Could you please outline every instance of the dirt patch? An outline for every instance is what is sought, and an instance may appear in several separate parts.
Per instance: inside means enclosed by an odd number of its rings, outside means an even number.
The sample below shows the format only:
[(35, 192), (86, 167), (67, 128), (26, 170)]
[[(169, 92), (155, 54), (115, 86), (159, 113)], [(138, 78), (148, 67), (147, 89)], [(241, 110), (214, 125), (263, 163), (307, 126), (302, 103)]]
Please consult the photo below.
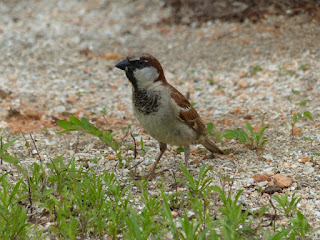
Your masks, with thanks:
[[(14, 132), (32, 132), (44, 165), (61, 154), (66, 162), (74, 158), (76, 163), (87, 162), (86, 167), (93, 169), (97, 175), (105, 171), (113, 172), (124, 187), (133, 183), (129, 171), (142, 175), (148, 172), (158, 152), (158, 143), (143, 130), (133, 115), (131, 104), (131, 87), (124, 74), (114, 68), (115, 64), (129, 53), (136, 51), (148, 52), (157, 57), (163, 66), (167, 80), (189, 98), (206, 123), (213, 122), (216, 132), (223, 133), (227, 129), (245, 129), (245, 122), (249, 120), (254, 130), (259, 130), (265, 124), (269, 125), (264, 134), (269, 140), (261, 151), (252, 150), (249, 146), (233, 139), (225, 139), (217, 144), (223, 149), (230, 150), (229, 155), (214, 157), (199, 145), (192, 145), (189, 170), (193, 176), (197, 176), (202, 165), (209, 165), (215, 170), (209, 173), (215, 184), (220, 186), (219, 175), (231, 176), (233, 180), (232, 191), (245, 190), (240, 198), (247, 209), (259, 208), (269, 203), (270, 195), (280, 191), (303, 198), (297, 207), (309, 220), (313, 228), (318, 227), (320, 222), (319, 165), (320, 133), (319, 129), (320, 109), (320, 31), (318, 23), (310, 20), (310, 15), (301, 14), (290, 17), (283, 15), (266, 15), (253, 25), (250, 21), (238, 22), (209, 21), (187, 25), (163, 24), (162, 20), (170, 16), (170, 12), (156, 1), (51, 1), (8, 1), (0, 3), (0, 126), (5, 142), (17, 137), (17, 141), (8, 149), (9, 153), (19, 157), (23, 166), (27, 167), (39, 160), (32, 144), (28, 148), (23, 137)], [(57, 119), (67, 119), (70, 113), (79, 118), (84, 116), (100, 129), (113, 131), (121, 145), (126, 163), (121, 168), (113, 150), (94, 137), (75, 133), (57, 134), (60, 130), (54, 125)], [(175, 183), (171, 171), (181, 175), (179, 167), (183, 161), (183, 153), (179, 153), (176, 146), (170, 146), (159, 164), (159, 171), (168, 170), (162, 180), (168, 185)], [(0, 166), (0, 174), (10, 173), (10, 181), (16, 181), (22, 175), (11, 164), (4, 162)], [(273, 178), (278, 174), (291, 180), (288, 188), (272, 188)], [(301, 117), (292, 129), (293, 114), (311, 111), (313, 121)], [(159, 195), (159, 177), (148, 184), (151, 195)], [(130, 132), (134, 137), (138, 150), (137, 156), (134, 160), (133, 141)], [(267, 176), (257, 182), (252, 176)], [(134, 207), (141, 209), (141, 202), (136, 201)], [(145, 152), (141, 151), (141, 138), (144, 142)], [(260, 187), (265, 191), (263, 195), (257, 192)], [(47, 230), (49, 225), (41, 224), (41, 228)], [(41, 211), (33, 213), (41, 218)], [(26, 139), (32, 143), (29, 135), (25, 134)], [(319, 233), (315, 233), (313, 238), (319, 238)], [(54, 224), (48, 217), (47, 222)]]
[(171, 17), (166, 20), (178, 23), (189, 24), (195, 21), (200, 21), (200, 22), (217, 19), (232, 21), (239, 21), (241, 22), (248, 19), (254, 22), (261, 20), (267, 15), (283, 15), (292, 16), (297, 14), (306, 13), (310, 16), (310, 19), (320, 20), (320, 5), (319, 1), (313, 0), (282, 0), (278, 1), (270, 0), (261, 1), (247, 0), (232, 1), (232, 0), (215, 1), (209, 0), (166, 0), (166, 5), (172, 7)]

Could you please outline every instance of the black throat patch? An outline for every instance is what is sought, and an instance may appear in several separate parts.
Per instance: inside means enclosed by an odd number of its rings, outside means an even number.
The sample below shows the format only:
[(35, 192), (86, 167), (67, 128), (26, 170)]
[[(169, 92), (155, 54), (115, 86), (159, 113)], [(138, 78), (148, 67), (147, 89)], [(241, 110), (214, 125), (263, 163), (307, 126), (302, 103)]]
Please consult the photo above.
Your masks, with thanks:
[(134, 88), (137, 88), (137, 82), (134, 76), (133, 71), (132, 69), (126, 69), (126, 70), (125, 72), (128, 79), (132, 84)]
[(148, 115), (154, 112), (157, 112), (159, 107), (160, 101), (159, 103), (160, 97), (160, 93), (145, 89), (138, 89), (134, 88), (133, 91), (133, 102), (138, 111), (146, 115)]

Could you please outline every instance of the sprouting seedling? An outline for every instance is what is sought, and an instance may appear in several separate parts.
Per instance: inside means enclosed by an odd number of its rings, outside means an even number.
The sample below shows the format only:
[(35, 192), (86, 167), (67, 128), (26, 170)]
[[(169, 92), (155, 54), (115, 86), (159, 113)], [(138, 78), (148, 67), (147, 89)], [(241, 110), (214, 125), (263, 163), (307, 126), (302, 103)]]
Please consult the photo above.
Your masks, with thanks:
[(211, 78), (207, 79), (207, 81), (208, 81), (210, 85), (214, 85), (215, 83), (215, 81)]
[(246, 132), (244, 130), (240, 129), (236, 129), (232, 130), (228, 129), (224, 131), (227, 132), (222, 136), (225, 137), (227, 139), (235, 139), (241, 142), (242, 143), (243, 143), (247, 142), (248, 136)]
[(107, 111), (105, 107), (103, 107), (103, 109), (99, 112), (102, 113), (103, 115), (107, 115)]
[(141, 150), (143, 153), (143, 155), (146, 151), (144, 147), (144, 142), (142, 136), (140, 139), (140, 144)]
[(286, 67), (282, 67), (280, 68), (279, 69), (279, 75), (282, 76), (291, 76), (295, 74), (295, 71), (294, 71), (290, 69), (284, 68)]
[(249, 72), (250, 70), (251, 75), (253, 75), (257, 73), (262, 71), (263, 70), (261, 66), (260, 65), (256, 65), (251, 67), (250, 66)]
[(311, 115), (310, 111), (306, 111), (304, 112), (302, 113), (304, 114), (299, 113), (295, 113), (292, 115), (291, 128), (291, 136), (293, 140), (294, 137), (294, 128), (299, 119), (304, 119), (313, 121), (313, 117)]
[(268, 140), (264, 135), (265, 130), (267, 129), (268, 125), (266, 124), (259, 130), (258, 131), (254, 131), (251, 125), (247, 120), (246, 123), (246, 127), (249, 132), (249, 136), (244, 130), (240, 129), (236, 129), (232, 130), (227, 129), (225, 134), (222, 136), (228, 139), (236, 139), (241, 142), (244, 143), (249, 142), (251, 146), (251, 148), (258, 150), (260, 150), (265, 144)]
[(309, 70), (311, 68), (311, 64), (307, 63), (306, 64), (302, 64), (299, 66), (299, 70), (300, 69), (304, 71)]
[[(3, 141), (3, 137), (4, 136), (0, 135), (0, 155), (3, 156), (7, 155), (9, 156), (6, 152), (9, 147), (18, 139), (16, 138), (8, 142), (4, 143)], [(1, 161), (1, 164), (3, 164), (3, 159), (4, 158), (0, 157)], [(1, 128), (0, 131), (1, 133)]]
[(258, 150), (261, 149), (268, 140), (264, 135), (265, 130), (267, 129), (268, 125), (266, 124), (258, 131), (255, 132), (249, 122), (247, 120), (246, 125), (246, 126), (251, 136), (247, 138), (250, 141), (251, 145), (253, 148)]
[(288, 196), (288, 193), (284, 194), (286, 195), (281, 196), (273, 195), (273, 197), (278, 203), (277, 208), (282, 209), (287, 217), (293, 216), (293, 213), (297, 211), (297, 207), (298, 203), (302, 200), (302, 197), (296, 197), (294, 192), (290, 200)]

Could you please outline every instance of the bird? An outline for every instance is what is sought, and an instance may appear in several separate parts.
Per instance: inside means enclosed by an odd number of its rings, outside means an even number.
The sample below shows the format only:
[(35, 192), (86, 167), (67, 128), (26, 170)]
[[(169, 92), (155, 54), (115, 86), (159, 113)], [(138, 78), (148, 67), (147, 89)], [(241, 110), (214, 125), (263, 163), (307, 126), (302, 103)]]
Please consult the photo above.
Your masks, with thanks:
[(126, 58), (115, 65), (115, 67), (124, 71), (128, 79), (132, 85), (132, 102), (134, 113), (140, 124), (150, 136), (159, 142), (160, 152), (157, 156), (151, 171), (146, 177), (154, 176), (156, 168), (162, 156), (167, 149), (167, 144), (184, 147), (185, 167), (187, 169), (190, 152), (190, 144), (199, 143), (213, 153), (225, 154), (224, 152), (211, 141), (208, 137), (205, 124), (197, 112), (184, 95), (166, 81), (163, 69), (159, 61), (153, 55), (146, 53), (137, 52), (127, 56)]

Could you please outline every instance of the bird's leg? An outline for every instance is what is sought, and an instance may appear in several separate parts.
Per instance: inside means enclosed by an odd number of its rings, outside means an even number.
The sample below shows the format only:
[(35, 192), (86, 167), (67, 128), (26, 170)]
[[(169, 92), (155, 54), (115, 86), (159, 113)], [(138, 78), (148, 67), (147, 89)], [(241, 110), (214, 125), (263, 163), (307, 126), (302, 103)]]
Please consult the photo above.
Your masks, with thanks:
[(185, 168), (187, 168), (188, 164), (189, 157), (190, 153), (190, 146), (188, 145), (184, 145), (184, 149), (185, 161)]
[(167, 144), (165, 143), (159, 142), (160, 146), (160, 152), (157, 157), (156, 160), (156, 161), (153, 166), (151, 172), (147, 175), (145, 176), (146, 178), (151, 177), (151, 179), (154, 175), (157, 165), (159, 162), (162, 156), (166, 150), (167, 148)]

